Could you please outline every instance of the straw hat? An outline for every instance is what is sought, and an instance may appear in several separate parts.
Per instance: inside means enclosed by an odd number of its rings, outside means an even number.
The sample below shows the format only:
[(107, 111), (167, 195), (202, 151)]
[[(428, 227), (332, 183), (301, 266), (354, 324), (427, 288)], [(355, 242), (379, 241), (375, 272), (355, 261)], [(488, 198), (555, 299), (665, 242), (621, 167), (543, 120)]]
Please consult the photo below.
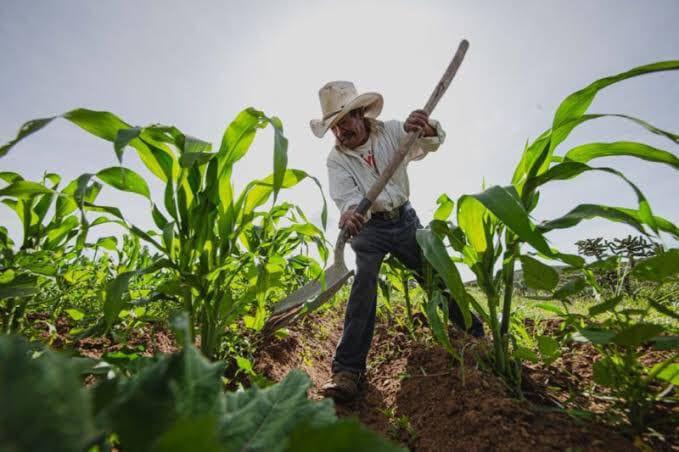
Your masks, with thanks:
[(333, 127), (339, 120), (349, 112), (355, 109), (362, 107), (366, 107), (365, 116), (367, 117), (376, 118), (381, 112), (383, 105), (383, 98), (380, 94), (372, 92), (364, 93), (359, 95), (353, 83), (345, 81), (334, 81), (328, 83), (319, 90), (319, 96), (323, 115), (322, 119), (315, 119), (311, 120), (310, 125), (313, 132), (318, 138), (322, 138), (329, 128)]

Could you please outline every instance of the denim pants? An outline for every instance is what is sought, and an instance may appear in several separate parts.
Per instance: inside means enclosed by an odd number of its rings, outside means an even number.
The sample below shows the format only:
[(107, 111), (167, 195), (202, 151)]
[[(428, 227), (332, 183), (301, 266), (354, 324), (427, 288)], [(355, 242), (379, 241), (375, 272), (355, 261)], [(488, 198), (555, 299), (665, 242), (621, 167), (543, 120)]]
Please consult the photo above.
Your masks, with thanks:
[[(414, 272), (420, 281), (423, 268), (423, 256), (416, 239), (416, 230), (422, 227), (415, 211), (409, 203), (404, 206), (401, 217), (390, 220), (373, 218), (366, 223), (360, 233), (351, 239), (350, 244), (356, 255), (356, 272), (350, 294), (345, 316), (343, 334), (335, 353), (332, 365), (333, 372), (344, 371), (360, 373), (365, 371), (367, 357), (371, 344), (375, 322), (377, 293), (377, 284), (380, 267), (385, 255), (389, 253)], [(449, 317), (455, 324), (464, 329), (464, 322), (462, 314), (456, 302), (449, 298)], [(482, 325), (478, 317), (472, 316), (472, 325), (468, 331), (477, 336), (483, 335)]]

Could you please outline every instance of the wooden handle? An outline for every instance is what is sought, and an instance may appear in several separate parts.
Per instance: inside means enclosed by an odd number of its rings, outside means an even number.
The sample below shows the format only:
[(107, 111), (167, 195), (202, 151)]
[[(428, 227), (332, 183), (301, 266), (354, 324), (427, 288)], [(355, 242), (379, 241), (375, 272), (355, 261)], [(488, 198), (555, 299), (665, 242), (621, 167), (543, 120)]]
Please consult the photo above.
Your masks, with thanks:
[[(374, 183), (356, 208), (356, 212), (362, 215), (366, 213), (382, 191), (396, 170), (401, 164), (415, 142), (420, 137), (421, 131), (409, 132), (400, 144), (398, 149), (386, 168), (381, 174), (378, 180)], [(469, 42), (462, 39), (455, 54), (438, 84), (437, 84), (424, 108), (427, 114), (430, 115), (448, 88), (461, 64), (469, 47)], [(348, 228), (345, 226), (340, 233), (335, 251), (338, 255), (338, 250), (343, 249), (344, 244), (348, 238)]]
[[(400, 165), (409, 152), (411, 147), (420, 136), (421, 131), (416, 132), (410, 132), (400, 144), (398, 149), (387, 167), (382, 172), (378, 180), (374, 183), (355, 211), (364, 215), (382, 191), (396, 170)], [(468, 40), (462, 40), (452, 60), (438, 84), (437, 84), (424, 108), (427, 114), (430, 115), (448, 88), (461, 64), (468, 49), (469, 45)]]

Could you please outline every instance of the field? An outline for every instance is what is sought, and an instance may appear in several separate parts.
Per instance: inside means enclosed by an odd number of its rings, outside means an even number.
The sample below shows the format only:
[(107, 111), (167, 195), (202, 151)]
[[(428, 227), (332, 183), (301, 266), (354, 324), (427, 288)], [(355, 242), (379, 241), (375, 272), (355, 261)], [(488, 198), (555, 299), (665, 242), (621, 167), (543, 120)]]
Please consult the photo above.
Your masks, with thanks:
[[(305, 306), (290, 324), (272, 331), (266, 326), (274, 303), (310, 281), (321, 278), (331, 256), (324, 189), (312, 174), (287, 167), (288, 142), (280, 119), (250, 107), (237, 114), (216, 147), (170, 126), (133, 127), (113, 113), (81, 109), (24, 123), (15, 139), (0, 147), (0, 159), (54, 120), (65, 120), (111, 145), (120, 164), (64, 183), (56, 172), (32, 182), (13, 172), (1, 172), (0, 200), (21, 226), (21, 238), (10, 237), (7, 227), (0, 225), (0, 450), (386, 450), (677, 450), (677, 385), (679, 381), (679, 249), (666, 245), (679, 238), (675, 223), (657, 214), (630, 175), (609, 167), (590, 166), (591, 161), (605, 157), (634, 158), (679, 169), (679, 158), (672, 152), (636, 142), (587, 143), (560, 154), (558, 147), (578, 125), (607, 116), (630, 122), (676, 146), (679, 136), (631, 116), (587, 113), (594, 97), (607, 86), (649, 73), (679, 70), (679, 61), (665, 61), (642, 66), (595, 82), (565, 98), (554, 115), (553, 125), (523, 149), (510, 182), (454, 198), (441, 194), (432, 220), (416, 235), (427, 264), (422, 286), (393, 258), (382, 266), (376, 331), (363, 396), (355, 402), (338, 405), (320, 396), (320, 387), (330, 376), (330, 362), (341, 332), (347, 287), (317, 310)], [(632, 207), (578, 204), (558, 218), (539, 221), (532, 216), (544, 185), (590, 173), (613, 174), (638, 200)], [(624, 238), (582, 238), (577, 256), (554, 249), (546, 237), (594, 217), (627, 224), (635, 234)], [(272, 128), (271, 173), (237, 188), (231, 179), (260, 129)], [(104, 189), (147, 199), (155, 227), (144, 231), (127, 220), (125, 211), (96, 201)], [(316, 189), (323, 213), (320, 226), (310, 222), (303, 208), (285, 201), (285, 190), (300, 184)], [(467, 323), (473, 311), (484, 320), (486, 338), (474, 339), (454, 328), (448, 317), (447, 294), (456, 300)], [(136, 152), (148, 171), (144, 176), (123, 165), (125, 152)], [(103, 237), (95, 231), (103, 224), (118, 226), (119, 234)], [(462, 265), (472, 270), (476, 281), (464, 284), (460, 274)], [(150, 178), (163, 186), (162, 193), (151, 193)]]

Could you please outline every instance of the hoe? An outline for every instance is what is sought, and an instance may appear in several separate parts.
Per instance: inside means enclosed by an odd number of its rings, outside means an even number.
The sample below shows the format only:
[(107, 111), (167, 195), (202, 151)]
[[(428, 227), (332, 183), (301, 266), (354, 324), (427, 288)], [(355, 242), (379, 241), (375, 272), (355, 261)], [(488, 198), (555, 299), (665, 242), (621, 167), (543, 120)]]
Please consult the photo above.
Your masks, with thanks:
[[(330, 299), (346, 282), (355, 273), (346, 267), (344, 257), (344, 249), (349, 236), (346, 226), (340, 232), (334, 250), (334, 263), (326, 269), (320, 279), (312, 281), (291, 294), (274, 306), (273, 313), (266, 323), (262, 332), (265, 336), (293, 322), (300, 316), (315, 309)], [(420, 135), (421, 131), (411, 132), (404, 138), (389, 164), (356, 208), (357, 212), (364, 215), (376, 199)], [(450, 64), (425, 105), (424, 110), (430, 115), (446, 91), (463, 60), (469, 45), (468, 40), (462, 40)]]

